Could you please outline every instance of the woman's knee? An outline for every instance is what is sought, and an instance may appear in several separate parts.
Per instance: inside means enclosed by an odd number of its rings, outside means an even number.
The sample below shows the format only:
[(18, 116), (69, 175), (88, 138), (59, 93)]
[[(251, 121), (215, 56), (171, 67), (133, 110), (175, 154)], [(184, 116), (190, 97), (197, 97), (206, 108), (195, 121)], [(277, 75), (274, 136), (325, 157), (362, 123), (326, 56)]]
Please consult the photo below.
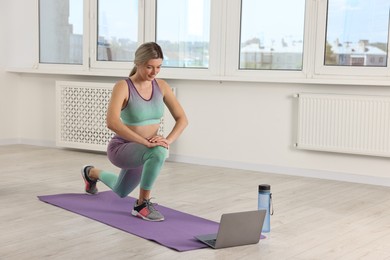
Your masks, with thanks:
[(138, 183), (136, 184), (129, 184), (129, 186), (127, 187), (123, 187), (120, 189), (118, 188), (112, 190), (121, 198), (124, 198), (128, 196), (138, 185)]
[(157, 147), (159, 152), (157, 153), (159, 153), (159, 157), (161, 157), (161, 159), (165, 161), (167, 157), (168, 153), (168, 149), (167, 149), (163, 147)]
[(115, 193), (121, 198), (124, 198), (128, 196), (128, 193), (126, 193), (122, 191), (119, 191)]
[(150, 157), (148, 158), (151, 158), (156, 161), (163, 163), (166, 159), (167, 158), (168, 150), (166, 148), (159, 146), (152, 148), (150, 152)]

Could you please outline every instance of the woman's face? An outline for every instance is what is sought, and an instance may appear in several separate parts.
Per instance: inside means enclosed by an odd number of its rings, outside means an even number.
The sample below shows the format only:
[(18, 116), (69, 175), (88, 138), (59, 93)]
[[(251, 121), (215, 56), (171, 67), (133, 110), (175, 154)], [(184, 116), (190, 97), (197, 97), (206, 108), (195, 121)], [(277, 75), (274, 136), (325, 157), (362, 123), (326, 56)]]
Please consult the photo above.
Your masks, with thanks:
[(144, 80), (148, 80), (150, 81), (154, 80), (157, 75), (160, 71), (162, 64), (162, 59), (158, 58), (160, 59), (152, 59), (145, 63), (146, 64), (138, 65), (137, 68), (137, 72)]

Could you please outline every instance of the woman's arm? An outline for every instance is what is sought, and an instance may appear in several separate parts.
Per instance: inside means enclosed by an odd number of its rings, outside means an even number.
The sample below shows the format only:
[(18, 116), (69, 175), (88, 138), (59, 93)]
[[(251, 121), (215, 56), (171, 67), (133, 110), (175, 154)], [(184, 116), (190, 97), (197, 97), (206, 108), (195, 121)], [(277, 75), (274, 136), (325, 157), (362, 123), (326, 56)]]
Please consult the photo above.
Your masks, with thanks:
[(188, 120), (186, 115), (182, 107), (173, 93), (171, 87), (164, 80), (158, 79), (158, 83), (162, 90), (164, 94), (164, 102), (175, 120), (175, 124), (171, 132), (167, 135), (166, 139), (168, 143), (169, 144), (173, 143), (181, 134), (188, 124)]
[(151, 143), (140, 135), (130, 129), (125, 125), (123, 123), (120, 119), (120, 115), (122, 108), (127, 101), (128, 97), (128, 89), (126, 81), (122, 80), (116, 83), (113, 89), (107, 111), (106, 123), (108, 128), (126, 140), (136, 142), (144, 145), (148, 147), (152, 147), (157, 145)]

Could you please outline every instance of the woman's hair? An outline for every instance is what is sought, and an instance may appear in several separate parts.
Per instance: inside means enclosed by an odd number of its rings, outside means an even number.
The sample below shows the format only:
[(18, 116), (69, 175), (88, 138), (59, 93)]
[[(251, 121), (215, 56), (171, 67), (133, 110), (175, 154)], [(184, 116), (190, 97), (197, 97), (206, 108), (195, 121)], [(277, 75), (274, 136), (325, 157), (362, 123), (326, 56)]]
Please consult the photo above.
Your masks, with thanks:
[(154, 59), (163, 59), (163, 53), (161, 48), (157, 43), (153, 42), (147, 42), (139, 46), (135, 53), (134, 66), (132, 70), (131, 71), (129, 76), (131, 76), (135, 74), (137, 70), (137, 65), (146, 64), (149, 60)]

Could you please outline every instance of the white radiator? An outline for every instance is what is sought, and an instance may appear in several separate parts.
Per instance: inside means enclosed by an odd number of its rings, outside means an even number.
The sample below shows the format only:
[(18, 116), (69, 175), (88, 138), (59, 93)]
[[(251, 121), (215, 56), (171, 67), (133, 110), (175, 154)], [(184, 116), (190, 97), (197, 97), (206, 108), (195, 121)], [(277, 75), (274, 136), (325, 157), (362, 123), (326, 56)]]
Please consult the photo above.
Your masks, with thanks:
[(298, 126), (296, 147), (302, 149), (346, 153), (379, 156), (390, 157), (390, 96), (367, 96), (353, 95), (319, 94), (302, 93), (297, 95), (298, 99)]
[[(111, 94), (114, 83), (73, 82), (69, 81), (56, 81), (56, 145), (60, 147), (73, 148), (98, 151), (105, 151), (108, 143), (114, 133), (107, 128), (106, 123), (106, 115), (107, 107)], [(161, 134), (167, 133), (173, 125), (173, 119), (166, 107), (164, 116), (161, 121), (160, 130)]]

